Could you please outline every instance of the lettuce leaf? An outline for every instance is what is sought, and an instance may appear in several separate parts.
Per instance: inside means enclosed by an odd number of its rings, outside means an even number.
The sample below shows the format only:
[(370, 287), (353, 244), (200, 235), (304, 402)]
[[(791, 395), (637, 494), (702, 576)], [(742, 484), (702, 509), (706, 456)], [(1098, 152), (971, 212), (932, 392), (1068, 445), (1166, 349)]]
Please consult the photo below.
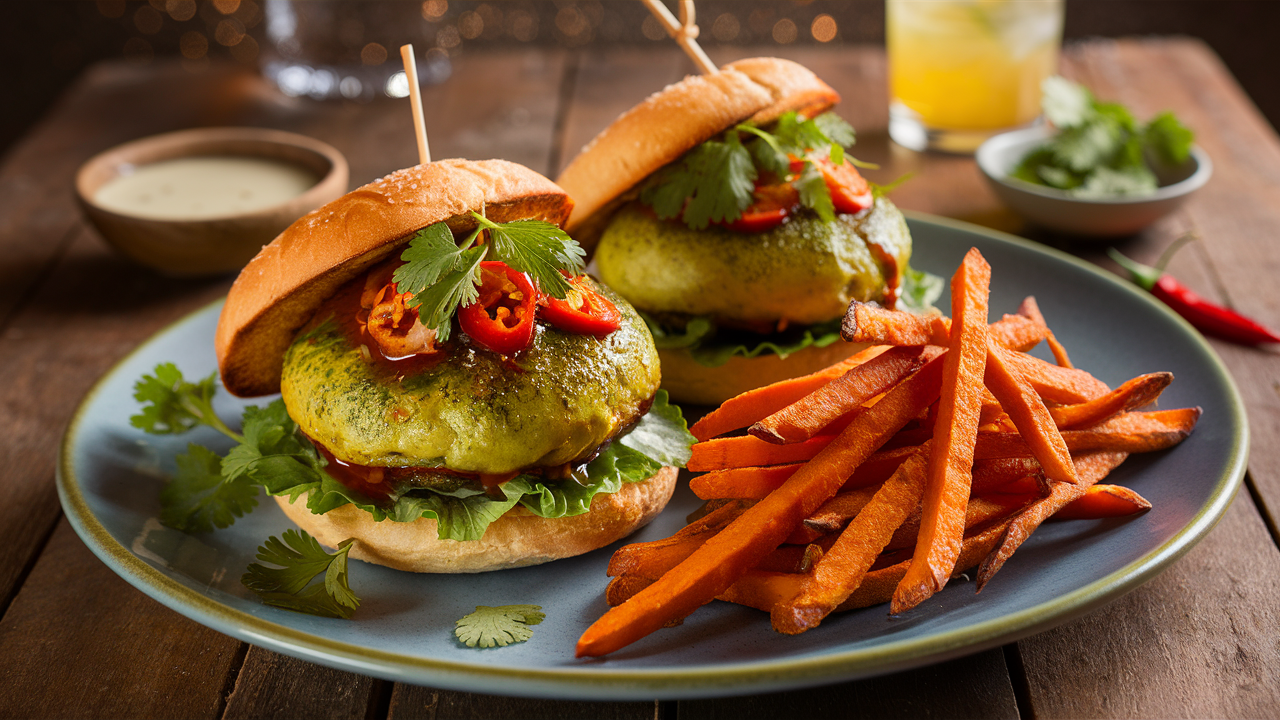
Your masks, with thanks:
[(688, 460), (693, 439), (678, 407), (670, 404), (665, 391), (659, 391), (648, 413), (633, 428), (610, 444), (586, 468), (586, 472), (566, 481), (545, 484), (540, 476), (521, 475), (499, 486), (501, 498), (468, 487), (452, 492), (413, 488), (393, 497), (389, 506), (338, 482), (318, 467), (316, 474), (297, 472), (297, 463), (282, 463), (280, 475), (269, 475), (265, 466), (248, 474), (271, 494), (295, 497), (308, 492), (308, 508), (319, 515), (350, 503), (370, 513), (376, 521), (411, 522), (421, 517), (436, 518), (439, 538), (463, 541), (481, 539), (489, 524), (519, 503), (538, 516), (550, 518), (573, 516), (587, 512), (596, 493), (616, 493), (625, 482), (642, 482), (666, 465), (683, 466)]

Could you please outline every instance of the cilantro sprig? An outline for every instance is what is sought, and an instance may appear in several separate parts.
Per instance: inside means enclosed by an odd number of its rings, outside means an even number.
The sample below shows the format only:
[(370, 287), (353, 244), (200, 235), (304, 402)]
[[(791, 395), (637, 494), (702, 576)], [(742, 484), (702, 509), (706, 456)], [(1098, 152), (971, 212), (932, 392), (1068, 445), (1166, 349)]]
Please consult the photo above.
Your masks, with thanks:
[(474, 611), (455, 622), (455, 636), (468, 647), (474, 648), (479, 647), (483, 648), (504, 647), (529, 640), (533, 634), (532, 626), (539, 624), (546, 618), (539, 605), (524, 604), (493, 607), (489, 606), (477, 606)]
[(1148, 155), (1165, 164), (1176, 165), (1188, 159), (1194, 134), (1169, 112), (1161, 113), (1144, 126), (1139, 123), (1124, 105), (1099, 101), (1085, 87), (1056, 76), (1044, 80), (1042, 107), (1046, 117), (1061, 132), (1027, 155), (1011, 175), (1018, 179), (1067, 191), (1085, 197), (1150, 194), (1158, 188), (1157, 179), (1148, 161)]
[[(847, 157), (844, 150), (855, 142), (854, 128), (831, 111), (809, 119), (792, 111), (783, 114), (768, 131), (749, 122), (741, 123), (692, 149), (679, 159), (654, 174), (641, 189), (640, 202), (650, 206), (661, 219), (678, 218), (692, 229), (703, 229), (712, 223), (728, 223), (737, 220), (754, 201), (755, 182), (764, 173), (771, 174), (781, 182), (790, 181), (799, 193), (801, 203), (812, 209), (825, 221), (834, 220), (835, 213), (829, 190), (812, 156), (815, 151), (828, 157), (836, 166), (848, 161), (863, 167), (876, 167)], [(798, 172), (792, 172), (792, 157), (802, 160), (804, 167)]]
[(404, 262), (393, 275), (398, 291), (411, 294), (405, 305), (418, 309), (420, 321), (427, 327), (435, 330), (440, 341), (450, 338), (452, 319), (458, 308), (476, 301), (481, 280), (479, 264), (487, 259), (499, 260), (516, 270), (527, 273), (535, 280), (541, 291), (557, 298), (564, 299), (570, 287), (560, 270), (579, 276), (584, 270), (585, 251), (557, 225), (539, 220), (522, 220), (498, 224), (478, 213), (472, 212), (478, 227), (459, 244), (445, 223), (437, 223), (418, 231), (400, 257)]
[[(282, 540), (272, 536), (257, 550), (257, 559), (278, 567), (270, 567), (257, 563), (250, 564), (240, 581), (260, 597), (265, 604), (299, 612), (326, 617), (349, 619), (360, 604), (359, 598), (353, 593), (349, 585), (347, 571), (348, 554), (354, 540), (350, 539), (340, 543), (335, 553), (328, 554), (316, 540), (304, 531), (289, 529), (282, 533)], [(312, 582), (322, 575), (322, 582)]]

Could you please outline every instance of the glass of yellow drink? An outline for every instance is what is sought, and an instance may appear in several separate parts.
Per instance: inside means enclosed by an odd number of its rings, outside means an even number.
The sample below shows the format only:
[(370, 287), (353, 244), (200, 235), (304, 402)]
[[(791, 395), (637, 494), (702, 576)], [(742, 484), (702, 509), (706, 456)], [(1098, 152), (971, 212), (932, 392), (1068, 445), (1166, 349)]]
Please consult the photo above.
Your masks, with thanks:
[(887, 0), (886, 36), (889, 62), (890, 136), (901, 145), (916, 150), (931, 149), (970, 154), (990, 135), (1033, 122), (1040, 115), (1040, 83), (1056, 72), (1063, 25), (1063, 0)]

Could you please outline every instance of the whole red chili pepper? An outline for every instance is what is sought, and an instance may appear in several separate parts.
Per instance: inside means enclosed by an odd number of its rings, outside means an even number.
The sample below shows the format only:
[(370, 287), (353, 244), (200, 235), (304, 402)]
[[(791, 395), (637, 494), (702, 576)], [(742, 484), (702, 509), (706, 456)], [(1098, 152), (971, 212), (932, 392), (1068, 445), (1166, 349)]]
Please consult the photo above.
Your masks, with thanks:
[(1134, 283), (1147, 290), (1188, 321), (1203, 333), (1241, 344), (1254, 345), (1269, 343), (1280, 343), (1280, 335), (1268, 328), (1230, 309), (1214, 304), (1196, 293), (1165, 272), (1164, 268), (1175, 251), (1195, 236), (1187, 235), (1175, 242), (1162, 256), (1155, 267), (1147, 266), (1131, 260), (1112, 248), (1108, 249), (1109, 256), (1129, 272)]

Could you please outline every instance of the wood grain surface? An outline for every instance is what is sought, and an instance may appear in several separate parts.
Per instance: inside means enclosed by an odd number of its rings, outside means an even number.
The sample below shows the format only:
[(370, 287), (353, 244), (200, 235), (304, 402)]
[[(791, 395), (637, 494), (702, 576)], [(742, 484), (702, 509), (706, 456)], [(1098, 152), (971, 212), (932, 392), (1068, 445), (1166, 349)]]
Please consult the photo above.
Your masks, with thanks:
[[(733, 699), (605, 704), (521, 699), (410, 686), (337, 671), (247, 645), (186, 620), (128, 586), (90, 553), (61, 518), (52, 478), (60, 434), (84, 393), (113, 363), (159, 328), (224, 293), (231, 278), (176, 282), (132, 265), (111, 252), (79, 216), (70, 189), (75, 169), (90, 155), (133, 137), (197, 126), (254, 124), (305, 133), (335, 145), (351, 162), (353, 186), (414, 161), (411, 119), (402, 102), (320, 103), (278, 96), (254, 75), (224, 66), (193, 75), (174, 65), (107, 64), (89, 71), (0, 165), (0, 468), (0, 697), (2, 717), (650, 718), (863, 717), (1280, 717), (1280, 600), (1276, 512), (1280, 505), (1280, 361), (1275, 352), (1211, 342), (1233, 373), (1248, 406), (1253, 442), (1246, 488), (1208, 538), (1155, 580), (1088, 616), (1006, 647), (930, 667), (822, 688)], [(1196, 40), (1145, 39), (1083, 42), (1064, 53), (1063, 73), (1087, 82), (1100, 96), (1129, 103), (1141, 117), (1170, 108), (1192, 126), (1216, 165), (1213, 181), (1182, 210), (1120, 246), (1126, 254), (1150, 263), (1179, 235), (1193, 229), (1200, 237), (1169, 268), (1198, 292), (1280, 327), (1280, 242), (1280, 142), (1215, 56)], [(505, 157), (546, 173), (557, 170), (618, 113), (693, 69), (676, 49), (657, 44), (652, 50), (467, 52), (456, 60), (450, 81), (424, 89), (433, 154), (439, 157)], [(1025, 225), (996, 201), (970, 158), (908, 152), (888, 141), (884, 53), (879, 47), (811, 47), (782, 50), (815, 70), (844, 96), (839, 111), (859, 129), (855, 156), (883, 166), (868, 177), (885, 183), (908, 171), (915, 177), (892, 196), (903, 207), (963, 219), (1057, 245), (1112, 268), (1099, 252)]]

